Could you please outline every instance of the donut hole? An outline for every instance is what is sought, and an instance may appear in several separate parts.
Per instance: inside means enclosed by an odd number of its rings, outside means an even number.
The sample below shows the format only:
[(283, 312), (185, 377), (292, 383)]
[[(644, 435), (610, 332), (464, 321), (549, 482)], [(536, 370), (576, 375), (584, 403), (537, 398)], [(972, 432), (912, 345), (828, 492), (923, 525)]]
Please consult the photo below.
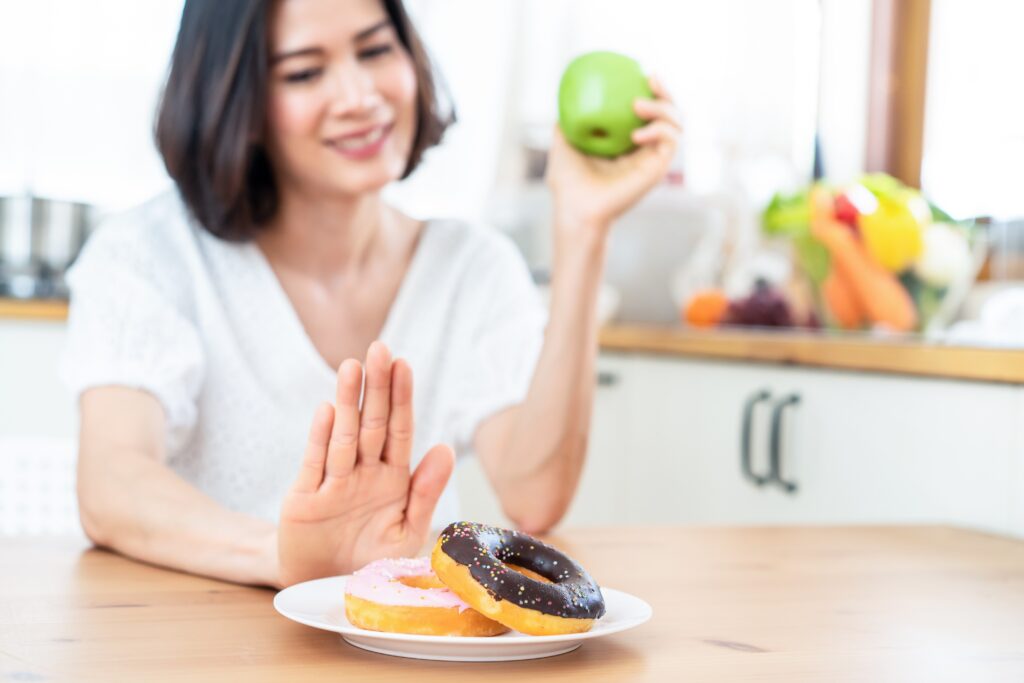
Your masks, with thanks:
[(505, 563), (507, 567), (530, 578), (543, 583), (553, 583), (551, 580), (541, 575), (536, 572), (521, 566), (508, 563)]
[(435, 574), (429, 574), (428, 575), (406, 576), (397, 578), (396, 581), (408, 587), (420, 589), (444, 589), (446, 587)]

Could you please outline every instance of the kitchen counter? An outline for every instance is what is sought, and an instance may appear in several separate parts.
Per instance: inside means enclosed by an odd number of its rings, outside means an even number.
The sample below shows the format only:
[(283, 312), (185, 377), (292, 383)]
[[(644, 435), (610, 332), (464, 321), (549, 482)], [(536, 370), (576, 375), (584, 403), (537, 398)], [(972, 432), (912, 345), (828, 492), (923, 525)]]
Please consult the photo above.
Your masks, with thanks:
[(567, 531), (549, 539), (577, 558), (603, 584), (636, 594), (653, 604), (654, 619), (635, 629), (584, 643), (577, 651), (548, 659), (501, 663), (430, 662), (377, 655), (351, 647), (334, 634), (293, 623), (273, 611), (273, 591), (232, 585), (143, 565), (71, 540), (0, 540), (0, 681), (325, 681), (329, 680), (422, 681), (632, 681), (636, 680), (827, 681), (1024, 681), (1024, 542), (946, 527), (609, 528)]
[[(738, 329), (697, 331), (679, 327), (612, 324), (602, 329), (600, 337), (601, 348), (606, 351), (634, 353), (652, 353), (725, 360), (784, 364), (977, 381), (1024, 384), (1024, 351), (946, 346), (917, 339), (905, 340), (887, 340), (860, 335)], [(62, 321), (67, 318), (68, 304), (64, 301), (26, 301), (0, 298), (0, 320), (37, 320)]]
[(613, 325), (603, 329), (600, 336), (601, 350), (631, 353), (650, 353), (734, 361), (747, 361), (975, 381), (1024, 384), (1024, 350), (959, 347), (927, 342), (921, 339), (889, 340), (864, 335), (740, 329), (696, 331), (680, 327), (628, 325)]

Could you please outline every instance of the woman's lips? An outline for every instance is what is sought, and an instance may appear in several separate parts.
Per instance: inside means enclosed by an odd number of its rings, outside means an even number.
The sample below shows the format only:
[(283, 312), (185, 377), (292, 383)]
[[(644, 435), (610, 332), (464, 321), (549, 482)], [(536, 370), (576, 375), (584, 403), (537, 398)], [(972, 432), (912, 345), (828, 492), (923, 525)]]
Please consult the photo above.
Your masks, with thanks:
[(393, 123), (374, 128), (362, 135), (337, 138), (327, 141), (327, 146), (346, 158), (356, 160), (364, 160), (374, 157), (380, 152), (387, 140), (393, 128)]

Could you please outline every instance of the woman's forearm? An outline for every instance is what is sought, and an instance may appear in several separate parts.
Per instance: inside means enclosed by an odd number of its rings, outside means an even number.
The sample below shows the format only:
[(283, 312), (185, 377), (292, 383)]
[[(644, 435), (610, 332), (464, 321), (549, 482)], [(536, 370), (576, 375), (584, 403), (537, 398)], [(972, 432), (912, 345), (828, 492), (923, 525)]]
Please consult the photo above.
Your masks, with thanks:
[(107, 450), (95, 452), (101, 445), (83, 443), (79, 464), (78, 481), (79, 506), (84, 530), (94, 542), (136, 559), (187, 572), (243, 584), (278, 586), (276, 525), (223, 508), (148, 454)]
[(639, 149), (612, 159), (597, 159), (573, 149), (555, 124), (548, 157), (547, 180), (555, 203), (555, 257), (550, 318), (541, 357), (525, 402), (484, 424), (478, 432), (478, 451), (507, 515), (523, 529), (538, 531), (554, 525), (566, 511), (577, 486), (585, 455), (593, 399), (597, 344), (597, 300), (610, 224), (633, 206), (664, 177), (675, 154), (681, 130), (678, 111), (659, 80), (648, 79), (654, 99), (638, 98), (633, 103), (634, 112), (647, 123), (631, 134)]
[(577, 486), (584, 461), (592, 409), (598, 340), (597, 299), (603, 270), (605, 246), (604, 231), (600, 226), (579, 226), (575, 231), (561, 230), (557, 233), (564, 236), (556, 245), (552, 282), (550, 315), (543, 346), (526, 399), (518, 408), (494, 477), (496, 488), (506, 513), (518, 525), (528, 531), (544, 530), (556, 523), (568, 507)]

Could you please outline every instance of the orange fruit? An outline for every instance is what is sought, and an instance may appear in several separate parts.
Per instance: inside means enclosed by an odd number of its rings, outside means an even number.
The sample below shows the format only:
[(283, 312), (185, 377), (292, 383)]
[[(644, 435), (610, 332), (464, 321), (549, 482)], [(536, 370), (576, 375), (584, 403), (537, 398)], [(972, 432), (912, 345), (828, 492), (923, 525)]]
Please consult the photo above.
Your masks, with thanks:
[(713, 327), (718, 325), (723, 319), (728, 309), (729, 303), (728, 299), (723, 291), (717, 288), (709, 288), (695, 292), (686, 305), (684, 313), (684, 319), (687, 324), (696, 327)]

